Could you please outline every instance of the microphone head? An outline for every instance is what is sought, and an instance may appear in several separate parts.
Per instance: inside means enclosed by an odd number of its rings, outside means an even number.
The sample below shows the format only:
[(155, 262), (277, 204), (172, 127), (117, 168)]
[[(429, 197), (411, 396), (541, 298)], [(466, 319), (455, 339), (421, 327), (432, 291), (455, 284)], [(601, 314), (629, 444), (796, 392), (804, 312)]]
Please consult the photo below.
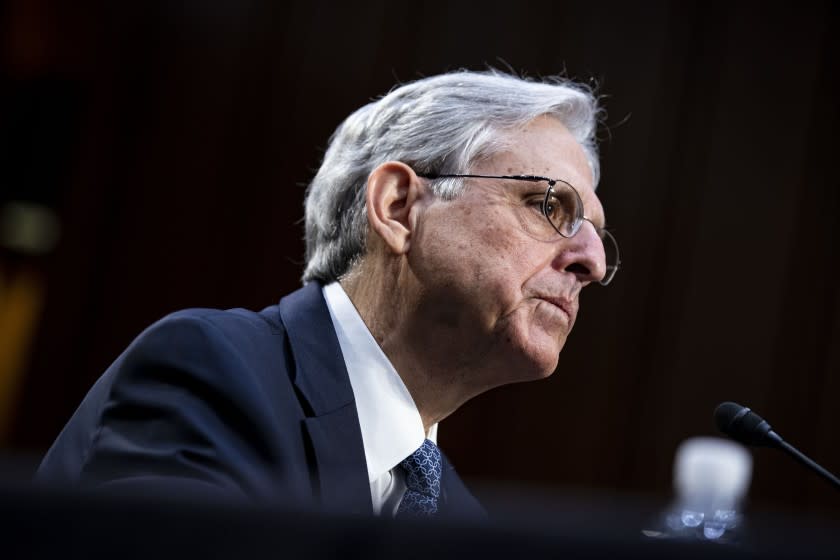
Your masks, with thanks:
[(776, 447), (782, 440), (765, 420), (748, 408), (733, 402), (723, 402), (714, 410), (714, 420), (718, 430), (745, 445), (754, 445), (772, 447)]

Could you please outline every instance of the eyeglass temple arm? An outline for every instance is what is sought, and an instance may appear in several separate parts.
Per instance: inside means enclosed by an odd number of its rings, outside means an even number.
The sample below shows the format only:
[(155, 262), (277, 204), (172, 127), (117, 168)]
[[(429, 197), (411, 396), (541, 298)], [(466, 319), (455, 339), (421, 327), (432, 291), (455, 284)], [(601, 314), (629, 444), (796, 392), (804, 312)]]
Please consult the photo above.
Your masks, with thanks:
[(521, 180), (533, 182), (547, 181), (553, 185), (555, 180), (541, 176), (527, 175), (506, 175), (502, 176), (496, 175), (460, 174), (445, 174), (425, 173), (427, 174), (418, 173), (418, 176), (429, 179), (450, 178), (478, 178), (501, 179), (508, 179)]

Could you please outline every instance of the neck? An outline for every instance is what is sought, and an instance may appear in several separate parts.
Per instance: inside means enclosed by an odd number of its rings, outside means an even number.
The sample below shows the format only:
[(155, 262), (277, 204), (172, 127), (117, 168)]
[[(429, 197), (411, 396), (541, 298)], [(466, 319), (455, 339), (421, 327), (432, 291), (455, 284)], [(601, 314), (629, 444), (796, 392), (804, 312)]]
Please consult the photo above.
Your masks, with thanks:
[(419, 302), (408, 299), (405, 295), (418, 293), (417, 289), (404, 289), (413, 278), (401, 263), (384, 263), (380, 265), (363, 261), (340, 282), (376, 341), (393, 365), (408, 389), (418, 409), (426, 432), (434, 424), (442, 420), (471, 398), (490, 387), (475, 387), (475, 366), (457, 358), (465, 353), (447, 334), (447, 330), (436, 324), (435, 316), (420, 308)]

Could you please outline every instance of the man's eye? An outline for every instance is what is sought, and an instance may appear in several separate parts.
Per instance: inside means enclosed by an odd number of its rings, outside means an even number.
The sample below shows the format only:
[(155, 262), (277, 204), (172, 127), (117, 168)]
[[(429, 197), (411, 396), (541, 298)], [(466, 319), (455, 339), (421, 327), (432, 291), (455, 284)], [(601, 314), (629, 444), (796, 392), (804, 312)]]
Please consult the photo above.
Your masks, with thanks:
[(544, 193), (540, 193), (539, 195), (534, 195), (527, 198), (525, 202), (527, 206), (534, 208), (542, 213), (543, 203), (545, 199)]
[(564, 213), (564, 207), (561, 201), (555, 196), (550, 196), (546, 199), (544, 199), (544, 213), (553, 221), (556, 219), (560, 219)]

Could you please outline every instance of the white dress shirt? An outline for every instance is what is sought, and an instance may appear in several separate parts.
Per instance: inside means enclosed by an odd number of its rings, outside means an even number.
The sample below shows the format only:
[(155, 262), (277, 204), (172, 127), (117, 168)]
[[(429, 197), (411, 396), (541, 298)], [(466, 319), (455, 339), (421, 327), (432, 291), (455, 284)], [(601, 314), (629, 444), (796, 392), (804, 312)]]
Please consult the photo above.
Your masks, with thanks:
[(333, 282), (322, 289), (338, 339), (354, 395), (360, 424), (374, 511), (378, 514), (394, 515), (406, 489), (403, 471), (394, 467), (420, 447), (426, 437), (436, 443), (437, 435), (437, 424), (433, 425), (426, 435), (417, 407), (401, 378), (370, 332), (350, 299), (339, 283)]

